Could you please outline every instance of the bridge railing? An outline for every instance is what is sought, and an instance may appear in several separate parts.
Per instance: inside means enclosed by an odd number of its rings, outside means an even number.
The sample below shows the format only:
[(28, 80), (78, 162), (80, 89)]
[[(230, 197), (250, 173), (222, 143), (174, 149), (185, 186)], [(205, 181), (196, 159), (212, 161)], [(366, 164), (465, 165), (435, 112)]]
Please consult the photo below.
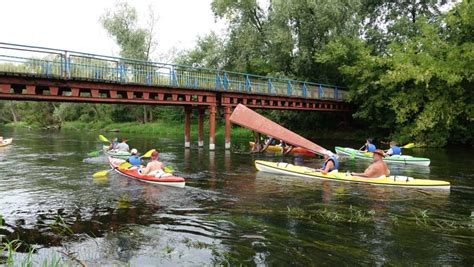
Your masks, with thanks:
[(85, 80), (154, 86), (165, 86), (175, 88), (185, 88), (218, 91), (237, 92), (251, 94), (258, 94), (344, 101), (347, 97), (347, 91), (337, 86), (273, 77), (269, 77), (214, 69), (198, 68), (181, 65), (150, 62), (64, 50), (6, 43), (0, 43), (0, 73), (11, 73), (41, 77), (72, 80)]

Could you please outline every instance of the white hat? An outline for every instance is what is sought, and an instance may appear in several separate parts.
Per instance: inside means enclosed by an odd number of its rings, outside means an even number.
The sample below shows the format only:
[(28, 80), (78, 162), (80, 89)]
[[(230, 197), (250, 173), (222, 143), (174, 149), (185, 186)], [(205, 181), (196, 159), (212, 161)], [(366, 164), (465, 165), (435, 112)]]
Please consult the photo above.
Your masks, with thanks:
[(132, 153), (130, 154), (137, 154), (138, 153), (137, 149), (133, 148), (130, 152)]

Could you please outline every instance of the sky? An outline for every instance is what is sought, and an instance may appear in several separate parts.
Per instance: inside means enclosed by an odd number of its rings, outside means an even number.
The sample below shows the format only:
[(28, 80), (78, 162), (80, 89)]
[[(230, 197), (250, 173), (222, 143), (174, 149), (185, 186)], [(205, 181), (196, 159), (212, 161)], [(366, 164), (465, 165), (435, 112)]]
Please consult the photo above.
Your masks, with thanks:
[[(99, 18), (108, 10), (112, 10), (117, 0), (78, 0), (74, 1), (66, 0), (11, 0), (2, 2), (0, 20), (0, 42), (12, 43), (77, 51), (105, 55), (118, 56), (120, 50), (101, 25)], [(222, 35), (225, 25), (223, 21), (215, 19), (210, 6), (212, 0), (127, 0), (129, 5), (135, 7), (140, 15), (139, 22), (146, 24), (148, 8), (151, 4), (158, 19), (156, 34), (158, 45), (152, 56), (155, 60), (169, 58), (172, 52), (192, 48), (195, 44), (198, 36), (202, 36), (213, 30)]]

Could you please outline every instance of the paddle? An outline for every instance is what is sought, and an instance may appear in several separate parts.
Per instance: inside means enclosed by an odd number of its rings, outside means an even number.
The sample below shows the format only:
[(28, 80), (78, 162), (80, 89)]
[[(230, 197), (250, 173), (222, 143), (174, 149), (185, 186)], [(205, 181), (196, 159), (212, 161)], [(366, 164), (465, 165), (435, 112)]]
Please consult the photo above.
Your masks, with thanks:
[(99, 139), (103, 142), (111, 143), (105, 136), (101, 135), (99, 135)]
[(89, 157), (95, 157), (99, 156), (99, 153), (101, 152), (97, 151), (92, 151), (87, 154)]
[(415, 147), (415, 144), (413, 143), (409, 143), (403, 146), (401, 147), (405, 149), (410, 149)]
[[(118, 166), (110, 169), (109, 170), (105, 170), (99, 171), (93, 174), (92, 176), (95, 178), (105, 176), (111, 171), (115, 169), (116, 168), (122, 169), (127, 168), (132, 166), (129, 162), (125, 161)], [(152, 149), (148, 151), (144, 154), (144, 155), (139, 158), (150, 157), (151, 157), (151, 155), (155, 150), (156, 149)]]

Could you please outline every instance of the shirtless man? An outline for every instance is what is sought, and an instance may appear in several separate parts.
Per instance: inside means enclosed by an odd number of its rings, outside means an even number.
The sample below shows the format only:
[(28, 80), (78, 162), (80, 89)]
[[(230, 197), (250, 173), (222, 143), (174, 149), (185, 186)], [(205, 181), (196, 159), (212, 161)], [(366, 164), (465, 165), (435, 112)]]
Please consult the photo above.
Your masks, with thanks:
[(357, 176), (367, 178), (379, 178), (382, 176), (389, 176), (390, 172), (388, 168), (386, 163), (384, 162), (382, 158), (384, 157), (384, 151), (380, 149), (378, 149), (373, 152), (373, 158), (374, 160), (372, 164), (368, 166), (366, 170), (362, 173), (356, 173), (354, 172), (350, 174), (353, 176)]
[(164, 166), (162, 162), (158, 161), (159, 156), (159, 152), (155, 150), (151, 155), (151, 160), (144, 169), (141, 169), (141, 174), (146, 175), (153, 171), (158, 171), (163, 170)]

